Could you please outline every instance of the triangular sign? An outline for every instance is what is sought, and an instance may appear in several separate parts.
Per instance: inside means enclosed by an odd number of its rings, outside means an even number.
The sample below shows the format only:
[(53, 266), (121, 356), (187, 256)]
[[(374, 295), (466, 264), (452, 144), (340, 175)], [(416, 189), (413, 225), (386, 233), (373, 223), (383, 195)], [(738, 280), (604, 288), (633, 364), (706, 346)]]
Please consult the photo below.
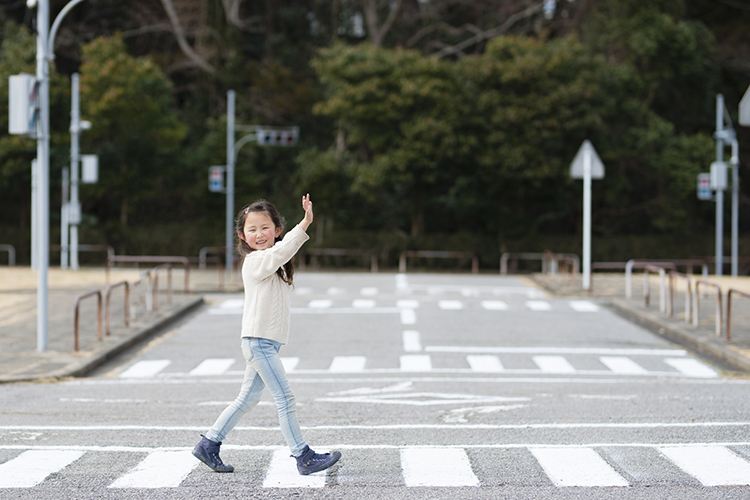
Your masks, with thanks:
[(750, 126), (750, 88), (749, 86), (746, 92), (740, 102), (739, 109), (739, 121), (740, 125), (745, 126)]
[(583, 142), (570, 166), (570, 174), (572, 178), (581, 179), (584, 177), (584, 158), (586, 149), (590, 150), (591, 162), (591, 179), (600, 179), (604, 178), (605, 172), (604, 166), (596, 151), (590, 141), (588, 139)]

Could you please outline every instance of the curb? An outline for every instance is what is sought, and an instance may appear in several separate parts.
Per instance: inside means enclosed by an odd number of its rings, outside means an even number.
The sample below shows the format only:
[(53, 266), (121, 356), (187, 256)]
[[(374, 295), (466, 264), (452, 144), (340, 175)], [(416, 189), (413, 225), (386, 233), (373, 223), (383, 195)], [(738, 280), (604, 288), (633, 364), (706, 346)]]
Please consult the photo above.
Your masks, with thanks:
[(171, 314), (160, 319), (153, 324), (136, 331), (133, 335), (127, 337), (95, 354), (91, 357), (76, 363), (72, 363), (62, 369), (34, 376), (24, 375), (5, 377), (0, 377), (0, 384), (22, 382), (31, 382), (43, 380), (58, 380), (68, 377), (79, 377), (84, 375), (146, 338), (168, 327), (205, 303), (201, 295), (191, 300), (174, 310)]
[(645, 311), (635, 309), (624, 299), (612, 298), (609, 303), (616, 311), (622, 314), (632, 321), (669, 340), (685, 347), (704, 357), (734, 370), (745, 372), (750, 372), (750, 359), (730, 349), (726, 343), (719, 338), (705, 335), (697, 331), (691, 331), (667, 322), (656, 314)]

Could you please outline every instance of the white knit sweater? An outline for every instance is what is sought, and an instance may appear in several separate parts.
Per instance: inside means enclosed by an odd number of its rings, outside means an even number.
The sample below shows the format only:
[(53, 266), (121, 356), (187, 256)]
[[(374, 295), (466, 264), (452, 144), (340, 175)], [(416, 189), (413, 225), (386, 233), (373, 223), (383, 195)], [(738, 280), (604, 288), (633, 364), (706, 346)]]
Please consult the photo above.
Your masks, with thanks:
[(286, 345), (289, 336), (290, 314), (289, 298), (291, 286), (285, 283), (276, 273), (277, 269), (289, 261), (309, 238), (305, 231), (298, 225), (285, 235), (283, 240), (276, 243), (271, 248), (252, 252), (245, 257), (242, 267), (242, 276), (245, 292), (245, 297), (242, 322), (242, 337), (258, 337), (274, 340)]

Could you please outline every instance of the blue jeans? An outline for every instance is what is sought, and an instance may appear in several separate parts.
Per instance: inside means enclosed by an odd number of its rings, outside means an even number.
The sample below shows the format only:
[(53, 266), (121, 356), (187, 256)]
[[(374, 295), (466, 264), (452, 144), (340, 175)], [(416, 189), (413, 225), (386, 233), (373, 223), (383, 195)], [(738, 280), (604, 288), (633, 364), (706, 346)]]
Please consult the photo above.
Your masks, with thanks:
[(256, 406), (260, 400), (263, 389), (268, 387), (277, 405), (279, 421), (282, 433), (294, 457), (301, 455), (306, 445), (301, 432), (296, 413), (295, 399), (278, 352), (283, 344), (269, 339), (251, 337), (242, 339), (241, 347), (246, 361), (246, 366), (243, 383), (240, 392), (234, 401), (223, 411), (210, 430), (206, 434), (206, 438), (220, 443), (236, 425), (242, 417)]

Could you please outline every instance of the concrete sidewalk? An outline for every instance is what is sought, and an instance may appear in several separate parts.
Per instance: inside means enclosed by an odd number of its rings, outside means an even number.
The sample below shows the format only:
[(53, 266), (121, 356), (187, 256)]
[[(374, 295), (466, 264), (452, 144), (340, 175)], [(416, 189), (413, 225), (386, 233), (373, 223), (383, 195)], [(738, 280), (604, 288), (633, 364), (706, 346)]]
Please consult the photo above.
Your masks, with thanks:
[(572, 283), (560, 276), (537, 274), (531, 276), (534, 281), (549, 292), (555, 295), (597, 299), (630, 320), (667, 339), (683, 346), (701, 356), (731, 370), (750, 373), (750, 298), (732, 297), (731, 340), (726, 340), (727, 308), (727, 292), (730, 288), (750, 293), (750, 277), (709, 276), (707, 281), (718, 284), (722, 292), (722, 308), (721, 313), (722, 337), (715, 335), (716, 317), (716, 292), (711, 288), (705, 297), (702, 291), (699, 303), (699, 323), (697, 328), (685, 322), (685, 291), (684, 280), (675, 287), (674, 310), (672, 317), (660, 312), (659, 301), (659, 277), (652, 275), (650, 281), (650, 307), (646, 307), (643, 292), (643, 272), (632, 274), (632, 299), (625, 298), (625, 273), (597, 273), (592, 276), (591, 292), (583, 292), (580, 274)]
[[(164, 291), (159, 293), (158, 311), (147, 311), (144, 286), (131, 290), (131, 318), (129, 328), (124, 325), (125, 310), (124, 287), (119, 287), (112, 291), (110, 316), (111, 334), (105, 335), (104, 297), (102, 297), (102, 340), (98, 340), (97, 315), (97, 297), (88, 297), (80, 302), (79, 351), (74, 351), (74, 307), (77, 296), (107, 286), (104, 269), (83, 269), (77, 271), (50, 269), (48, 276), (48, 348), (40, 353), (37, 335), (37, 273), (27, 267), (0, 268), (0, 383), (47, 380), (83, 375), (122, 351), (164, 328), (203, 304), (202, 296), (182, 293), (182, 281), (173, 277), (174, 292), (170, 304)], [(141, 279), (139, 270), (112, 270), (110, 277), (111, 284), (126, 280), (131, 284)], [(166, 279), (160, 278), (160, 289), (164, 290)]]

